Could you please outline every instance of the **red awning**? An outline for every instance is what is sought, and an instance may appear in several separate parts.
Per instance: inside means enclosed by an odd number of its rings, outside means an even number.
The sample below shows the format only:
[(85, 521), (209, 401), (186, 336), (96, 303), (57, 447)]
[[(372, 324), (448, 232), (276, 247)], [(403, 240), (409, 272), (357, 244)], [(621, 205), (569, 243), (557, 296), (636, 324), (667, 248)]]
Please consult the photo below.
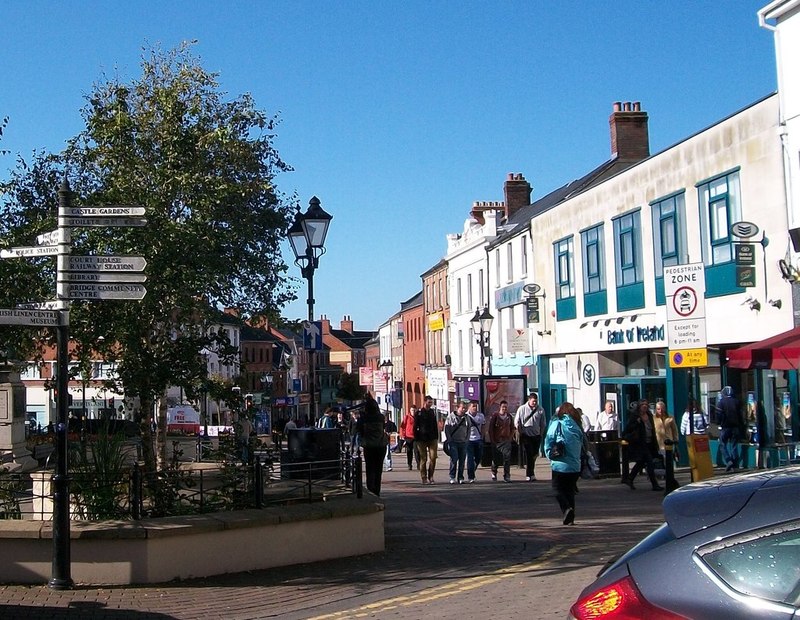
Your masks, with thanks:
[(727, 366), (731, 368), (746, 369), (800, 370), (800, 326), (791, 330), (764, 340), (727, 351)]

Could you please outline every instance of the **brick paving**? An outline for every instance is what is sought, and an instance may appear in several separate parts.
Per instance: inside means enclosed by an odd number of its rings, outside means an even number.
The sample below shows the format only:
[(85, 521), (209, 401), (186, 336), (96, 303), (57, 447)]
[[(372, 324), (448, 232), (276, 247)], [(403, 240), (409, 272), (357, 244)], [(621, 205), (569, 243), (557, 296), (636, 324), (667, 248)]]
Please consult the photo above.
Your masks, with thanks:
[[(526, 618), (564, 618), (571, 602), (607, 560), (627, 548), (661, 522), (661, 493), (652, 492), (643, 480), (635, 492), (613, 479), (580, 482), (575, 526), (564, 527), (550, 489), (549, 464), (543, 458), (537, 464), (538, 482), (524, 482), (524, 470), (512, 468), (512, 484), (490, 481), (488, 468), (480, 468), (476, 484), (448, 485), (446, 471), (447, 459), (439, 454), (437, 485), (421, 486), (417, 472), (408, 472), (404, 455), (394, 457), (394, 471), (383, 473), (382, 501), (386, 502), (386, 552), (311, 564), (148, 586), (96, 587), (78, 584), (72, 591), (55, 591), (43, 586), (0, 585), (0, 620), (55, 618), (114, 619), (242, 620), (268, 618), (298, 619), (381, 618), (420, 618), (435, 615), (439, 620), (493, 617), (499, 610)], [(688, 483), (686, 472), (678, 472), (679, 482)]]

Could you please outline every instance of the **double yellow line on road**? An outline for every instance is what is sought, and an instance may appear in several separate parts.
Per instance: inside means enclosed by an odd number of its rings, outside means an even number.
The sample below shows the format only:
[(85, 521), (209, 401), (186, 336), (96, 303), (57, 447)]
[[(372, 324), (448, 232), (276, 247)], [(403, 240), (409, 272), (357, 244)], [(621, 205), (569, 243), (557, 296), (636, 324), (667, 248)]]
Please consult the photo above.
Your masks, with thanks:
[(377, 602), (368, 604), (352, 609), (313, 617), (307, 620), (332, 620), (344, 618), (353, 618), (366, 617), (381, 611), (388, 611), (399, 608), (417, 606), (422, 603), (442, 599), (492, 584), (530, 571), (548, 568), (548, 564), (556, 559), (560, 562), (569, 557), (582, 552), (584, 547), (563, 549), (555, 546), (533, 562), (519, 564), (497, 570), (484, 575), (455, 580), (449, 583)]

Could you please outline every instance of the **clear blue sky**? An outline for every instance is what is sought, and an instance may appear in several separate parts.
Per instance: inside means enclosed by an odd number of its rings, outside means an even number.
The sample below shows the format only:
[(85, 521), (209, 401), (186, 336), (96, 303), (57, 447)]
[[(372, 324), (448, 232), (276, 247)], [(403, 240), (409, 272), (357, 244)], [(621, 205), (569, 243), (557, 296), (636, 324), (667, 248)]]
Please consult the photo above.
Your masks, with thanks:
[[(375, 329), (399, 309), (399, 303), (421, 290), (420, 275), (445, 255), (447, 233), (459, 232), (474, 200), (503, 200), (502, 186), (507, 172), (522, 172), (534, 187), (534, 199), (601, 164), (610, 154), (608, 120), (614, 101), (639, 101), (650, 116), (651, 152), (658, 152), (736, 111), (777, 88), (772, 34), (758, 26), (756, 13), (768, 0), (556, 1), (259, 2), (203, 1), (71, 2), (6, 0), (0, 9), (0, 116), (11, 117), (1, 147), (28, 158), (34, 149), (61, 151), (66, 140), (80, 131), (82, 99), (103, 74), (137, 77), (142, 46), (157, 43), (168, 49), (185, 40), (198, 40), (194, 49), (205, 68), (219, 72), (222, 88), (233, 96), (250, 91), (261, 109), (281, 115), (276, 148), (295, 171), (278, 177), (278, 188), (288, 196), (296, 192), (304, 209), (313, 194), (334, 217), (324, 257), (315, 278), (316, 315), (326, 314), (335, 324), (348, 313), (358, 329)], [(300, 281), (299, 299), (283, 311), (288, 318), (305, 318), (305, 282)], [(14, 154), (0, 157), (0, 178), (14, 165)]]

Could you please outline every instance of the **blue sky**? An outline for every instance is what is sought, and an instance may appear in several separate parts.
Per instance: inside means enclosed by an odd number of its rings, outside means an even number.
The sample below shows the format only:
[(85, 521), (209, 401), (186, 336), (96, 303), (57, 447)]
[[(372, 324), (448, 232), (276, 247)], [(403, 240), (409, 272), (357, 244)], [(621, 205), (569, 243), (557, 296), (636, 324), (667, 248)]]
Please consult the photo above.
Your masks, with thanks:
[[(567, 1), (247, 2), (203, 1), (71, 2), (7, 0), (0, 11), (0, 115), (11, 119), (0, 147), (13, 152), (0, 158), (0, 177), (14, 166), (16, 152), (27, 158), (34, 149), (57, 151), (82, 128), (79, 112), (92, 85), (104, 75), (138, 76), (142, 46), (175, 47), (183, 40), (198, 40), (194, 50), (205, 68), (219, 72), (222, 89), (233, 95), (251, 92), (259, 107), (282, 118), (275, 146), (294, 170), (277, 178), (279, 191), (298, 195), (303, 209), (314, 194), (334, 217), (315, 282), (316, 315), (326, 314), (336, 326), (344, 314), (353, 317), (356, 329), (375, 329), (400, 309), (398, 305), (421, 289), (420, 275), (445, 255), (447, 233), (460, 232), (474, 200), (503, 200), (502, 184), (508, 172), (522, 172), (534, 187), (534, 199), (604, 162), (610, 155), (608, 119), (614, 101), (639, 101), (649, 114), (651, 152), (657, 152), (714, 123), (776, 89), (772, 34), (758, 26), (756, 12), (767, 0), (637, 1)], [(290, 318), (305, 318), (305, 282), (299, 281), (299, 299), (283, 311)]]

